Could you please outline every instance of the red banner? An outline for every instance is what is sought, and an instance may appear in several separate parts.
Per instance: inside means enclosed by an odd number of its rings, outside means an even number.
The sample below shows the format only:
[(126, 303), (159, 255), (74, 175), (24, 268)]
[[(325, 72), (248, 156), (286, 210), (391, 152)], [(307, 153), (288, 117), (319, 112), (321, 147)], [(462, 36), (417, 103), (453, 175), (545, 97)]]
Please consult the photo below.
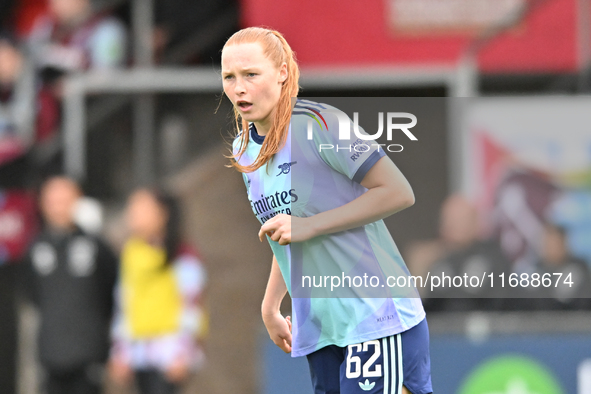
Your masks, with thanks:
[[(522, 3), (533, 5), (522, 21), (488, 43), (481, 51), (478, 59), (481, 71), (492, 73), (535, 72), (572, 72), (578, 68), (577, 41), (577, 0), (517, 1), (493, 0), (504, 6), (495, 13), (491, 12), (492, 3), (482, 0), (473, 0), (472, 4), (463, 15), (458, 15), (453, 11), (461, 6), (462, 0), (407, 0), (375, 0), (369, 1), (347, 0), (301, 0), (296, 2), (284, 0), (243, 0), (243, 26), (269, 26), (282, 32), (295, 50), (302, 67), (383, 65), (410, 66), (418, 64), (454, 64), (473, 39), (492, 23), (496, 23)], [(436, 2), (440, 10), (436, 13), (421, 12), (420, 4), (426, 10), (430, 2)], [(449, 8), (448, 19), (442, 12)]]

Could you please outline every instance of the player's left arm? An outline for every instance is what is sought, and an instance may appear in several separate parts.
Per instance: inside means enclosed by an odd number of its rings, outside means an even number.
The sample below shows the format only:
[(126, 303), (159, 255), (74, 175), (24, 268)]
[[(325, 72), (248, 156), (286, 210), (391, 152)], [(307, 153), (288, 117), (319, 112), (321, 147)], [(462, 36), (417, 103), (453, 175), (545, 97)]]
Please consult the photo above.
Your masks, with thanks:
[(347, 230), (365, 225), (387, 217), (393, 214), (413, 205), (415, 201), (414, 194), (408, 181), (397, 167), (388, 157), (384, 156), (378, 160), (366, 174), (360, 183), (369, 190), (356, 199), (340, 207), (305, 218), (301, 218), (282, 214), (276, 216), (268, 221), (260, 228), (259, 235), (261, 242), (265, 234), (270, 236), (272, 240), (284, 245), (293, 242), (301, 242), (318, 236)]

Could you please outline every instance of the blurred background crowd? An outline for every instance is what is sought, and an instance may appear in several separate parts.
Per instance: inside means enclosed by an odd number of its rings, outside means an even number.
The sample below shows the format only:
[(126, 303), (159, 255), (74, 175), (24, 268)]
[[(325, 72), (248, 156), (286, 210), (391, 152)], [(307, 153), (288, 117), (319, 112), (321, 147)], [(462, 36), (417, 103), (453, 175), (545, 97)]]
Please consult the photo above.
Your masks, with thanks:
[[(222, 96), (219, 74), (220, 49), (227, 38), (242, 26), (267, 25), (284, 33), (302, 64), (302, 97), (413, 97), (399, 102), (418, 117), (418, 142), (391, 156), (410, 181), (418, 201), (414, 207), (386, 220), (412, 274), (553, 273), (571, 274), (575, 286), (506, 289), (486, 288), (443, 289), (424, 295), (433, 334), (434, 384), (444, 393), (477, 393), (471, 367), (511, 352), (541, 363), (563, 392), (591, 393), (589, 311), (591, 307), (591, 132), (588, 117), (591, 100), (591, 2), (584, 0), (413, 0), (345, 1), (195, 0), (0, 0), (0, 393), (126, 393), (137, 389), (139, 393), (278, 393), (302, 393), (301, 365), (280, 357), (266, 342), (258, 311), (270, 263), (270, 251), (260, 247), (240, 176), (224, 166), (232, 124), (231, 107)], [(461, 362), (452, 367), (441, 361), (451, 345), (462, 345)], [(513, 346), (506, 342), (525, 334), (532, 339)], [(575, 337), (568, 357), (565, 361), (564, 342)], [(293, 370), (291, 382), (279, 367)]]

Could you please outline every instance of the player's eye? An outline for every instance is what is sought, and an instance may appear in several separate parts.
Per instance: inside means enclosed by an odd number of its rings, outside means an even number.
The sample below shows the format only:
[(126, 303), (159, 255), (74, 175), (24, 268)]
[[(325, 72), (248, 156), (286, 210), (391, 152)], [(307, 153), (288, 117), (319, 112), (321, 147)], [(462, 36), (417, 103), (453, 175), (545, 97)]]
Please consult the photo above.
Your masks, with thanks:
[(233, 75), (226, 75), (225, 77), (224, 75), (224, 80), (230, 80), (234, 78)]
[(247, 77), (253, 77), (257, 75), (256, 73), (247, 73)]

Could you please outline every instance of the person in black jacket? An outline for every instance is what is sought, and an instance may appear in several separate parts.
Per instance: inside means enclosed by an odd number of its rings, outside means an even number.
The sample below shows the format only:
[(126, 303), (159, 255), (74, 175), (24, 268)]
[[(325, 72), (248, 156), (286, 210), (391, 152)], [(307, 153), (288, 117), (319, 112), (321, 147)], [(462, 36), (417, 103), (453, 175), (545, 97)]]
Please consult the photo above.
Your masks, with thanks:
[(45, 389), (47, 394), (98, 394), (101, 389), (103, 367), (109, 352), (109, 329), (112, 312), (113, 293), (117, 272), (117, 259), (110, 249), (99, 239), (84, 232), (74, 224), (74, 207), (81, 193), (77, 184), (67, 177), (52, 177), (43, 184), (40, 193), (40, 208), (44, 223), (43, 231), (30, 246), (24, 266), (24, 286), (30, 299), (38, 308), (41, 320), (38, 341), (40, 362), (45, 372)]
[(527, 300), (529, 308), (541, 310), (589, 310), (591, 306), (590, 298), (591, 294), (591, 274), (588, 264), (583, 260), (573, 255), (569, 249), (567, 229), (547, 221), (544, 225), (543, 241), (540, 256), (534, 271), (540, 280), (521, 292), (534, 299)]
[[(478, 210), (474, 204), (462, 195), (452, 195), (447, 198), (442, 205), (440, 221), (440, 240), (437, 245), (439, 255), (433, 262), (429, 268), (430, 274), (441, 278), (441, 286), (434, 288), (428, 292), (424, 304), (427, 311), (452, 311), (493, 310), (503, 309), (507, 302), (502, 298), (504, 289), (499, 286), (499, 275), (505, 273), (510, 274), (510, 264), (496, 241), (481, 237), (479, 233), (480, 227)], [(484, 281), (482, 283), (470, 282), (466, 279), (457, 287), (451, 283), (451, 278), (477, 278)], [(497, 286), (491, 281), (491, 277), (496, 279)]]

